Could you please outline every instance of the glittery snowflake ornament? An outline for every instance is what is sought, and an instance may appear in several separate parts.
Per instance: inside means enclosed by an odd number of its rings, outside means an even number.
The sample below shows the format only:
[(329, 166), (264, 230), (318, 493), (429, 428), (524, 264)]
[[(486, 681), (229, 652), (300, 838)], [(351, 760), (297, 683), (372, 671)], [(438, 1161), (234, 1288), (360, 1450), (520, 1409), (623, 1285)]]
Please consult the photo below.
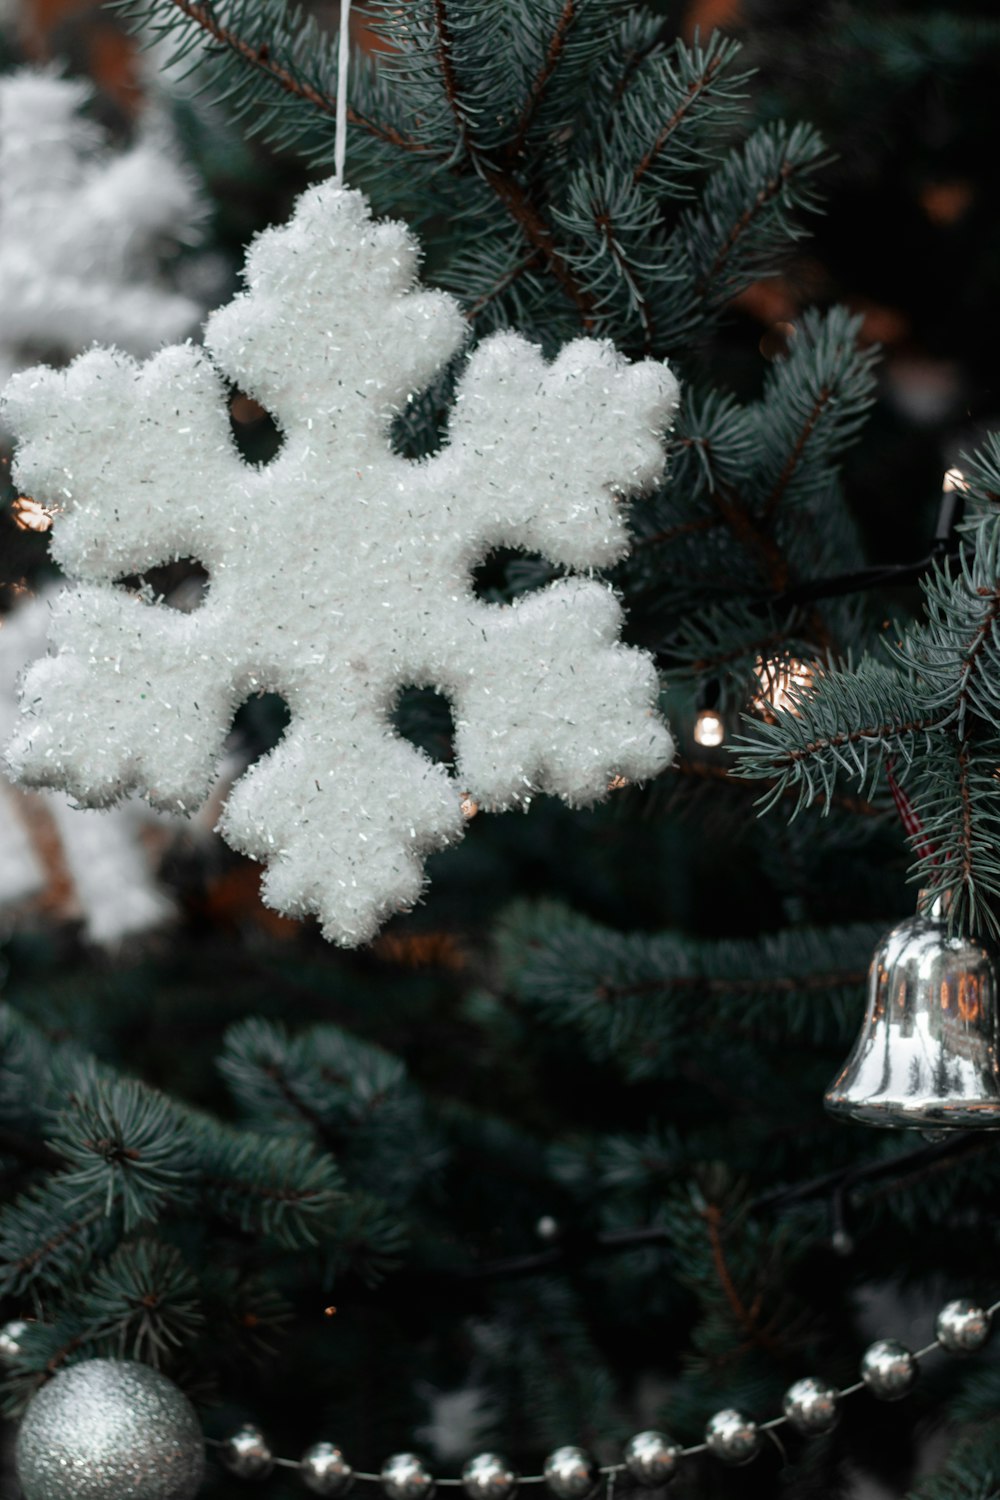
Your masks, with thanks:
[[(622, 611), (612, 589), (590, 577), (568, 576), (503, 608), (476, 598), (472, 571), (493, 547), (520, 546), (573, 570), (601, 567), (621, 558), (629, 545), (620, 500), (649, 488), (660, 475), (678, 383), (662, 362), (626, 363), (607, 342), (580, 338), (547, 364), (538, 349), (512, 332), (491, 335), (467, 359), (441, 452), (417, 463), (392, 452), (391, 420), (462, 347), (467, 328), (456, 300), (415, 284), (418, 247), (404, 224), (373, 221), (362, 194), (326, 182), (303, 194), (288, 225), (261, 233), (247, 253), (246, 290), (207, 321), (205, 347), (169, 347), (141, 366), (117, 352), (91, 351), (62, 373), (40, 368), (15, 377), (6, 390), (7, 423), (20, 439), (15, 475), (22, 489), (55, 512), (52, 553), (77, 585), (58, 600), (51, 636), (59, 651), (34, 665), (24, 682), (22, 726), (8, 753), (13, 772), (27, 784), (63, 787), (95, 806), (137, 788), (161, 809), (196, 808), (204, 798), (236, 708), (253, 692), (275, 691), (287, 700), (292, 720), (280, 744), (235, 784), (220, 825), (230, 845), (266, 863), (264, 899), (286, 915), (319, 914), (327, 938), (348, 947), (368, 940), (388, 913), (411, 906), (422, 888), (422, 856), (462, 836), (464, 795), (491, 811), (524, 805), (539, 791), (581, 806), (604, 797), (613, 778), (646, 779), (669, 764), (673, 742), (656, 712), (657, 676), (650, 656), (619, 641)], [(401, 688), (430, 685), (451, 700), (456, 727), (454, 776), (394, 732), (390, 717)], [(200, 560), (211, 579), (203, 606), (185, 616), (119, 587), (115, 580), (185, 556)], [(270, 410), (284, 438), (279, 454), (265, 467), (245, 464), (233, 443), (227, 416), (227, 379)]]

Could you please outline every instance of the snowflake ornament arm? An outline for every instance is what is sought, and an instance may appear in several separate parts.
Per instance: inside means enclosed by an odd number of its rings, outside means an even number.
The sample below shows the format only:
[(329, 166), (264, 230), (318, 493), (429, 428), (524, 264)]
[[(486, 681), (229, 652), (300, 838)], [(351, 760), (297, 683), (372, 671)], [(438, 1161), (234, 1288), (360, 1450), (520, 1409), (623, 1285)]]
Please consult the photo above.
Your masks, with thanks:
[[(318, 913), (328, 938), (348, 946), (367, 940), (387, 914), (415, 901), (423, 882), (423, 855), (462, 835), (462, 793), (495, 810), (524, 804), (539, 790), (582, 804), (604, 796), (613, 776), (650, 777), (669, 763), (673, 743), (656, 713), (657, 677), (649, 655), (620, 643), (621, 607), (605, 583), (574, 575), (504, 608), (475, 597), (472, 570), (497, 545), (523, 546), (573, 569), (604, 566), (628, 550), (621, 500), (647, 489), (663, 473), (663, 437), (677, 401), (677, 383), (664, 363), (627, 364), (608, 344), (582, 338), (549, 363), (517, 334), (495, 334), (472, 353), (460, 382), (445, 446), (422, 463), (399, 458), (389, 442), (392, 418), (462, 346), (467, 328), (455, 300), (415, 285), (417, 247), (404, 225), (373, 222), (363, 195), (325, 183), (303, 195), (289, 224), (258, 236), (247, 257), (246, 290), (207, 322), (206, 355), (190, 347), (165, 350), (144, 366), (98, 350), (61, 373), (30, 371), (8, 387), (7, 420), (21, 439), (16, 472), (20, 485), (56, 511), (53, 551), (78, 587), (62, 604), (51, 635), (60, 649), (27, 676), (23, 725), (8, 754), (18, 776), (33, 784), (69, 786), (80, 799), (100, 804), (136, 787), (159, 806), (195, 808), (204, 797), (236, 706), (255, 690), (282, 693), (293, 721), (280, 744), (235, 784), (220, 825), (233, 846), (267, 863), (264, 897), (286, 914)], [(456, 709), (456, 773), (453, 777), (392, 731), (390, 715), (401, 688), (411, 684), (437, 687)], [(205, 604), (183, 617), (115, 586), (122, 576), (185, 555), (199, 559), (211, 576)], [(284, 445), (267, 467), (248, 467), (234, 450), (226, 415), (226, 380), (236, 383), (272, 411)]]

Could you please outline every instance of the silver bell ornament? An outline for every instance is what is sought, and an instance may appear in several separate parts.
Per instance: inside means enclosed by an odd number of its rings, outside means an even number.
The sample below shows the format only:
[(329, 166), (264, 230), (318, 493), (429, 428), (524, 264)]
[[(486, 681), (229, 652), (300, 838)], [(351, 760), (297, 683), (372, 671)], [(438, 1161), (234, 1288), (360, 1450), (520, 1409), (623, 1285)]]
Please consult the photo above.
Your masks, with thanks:
[(224, 1465), (235, 1476), (245, 1479), (264, 1479), (270, 1474), (274, 1466), (274, 1455), (263, 1433), (253, 1424), (245, 1423), (224, 1441), (221, 1450), (221, 1458)]
[(1000, 1128), (1000, 1082), (996, 952), (986, 940), (949, 933), (946, 921), (948, 898), (921, 891), (917, 914), (894, 927), (880, 942), (869, 967), (867, 1013), (853, 1051), (825, 1095), (825, 1106), (832, 1113), (878, 1126), (936, 1131), (961, 1127)]
[(548, 1490), (560, 1500), (585, 1500), (597, 1486), (600, 1476), (597, 1463), (586, 1450), (575, 1446), (563, 1446), (552, 1452), (545, 1461), (543, 1471)]
[(323, 1441), (312, 1445), (301, 1457), (299, 1474), (307, 1489), (318, 1495), (328, 1497), (345, 1495), (352, 1485), (354, 1477), (352, 1468), (346, 1461), (341, 1450), (332, 1443)]
[(806, 1377), (795, 1382), (786, 1392), (783, 1399), (783, 1412), (791, 1427), (802, 1435), (811, 1436), (829, 1432), (837, 1424), (839, 1417), (839, 1393), (835, 1388), (814, 1377)]
[(519, 1475), (500, 1454), (482, 1453), (470, 1459), (463, 1467), (461, 1477), (462, 1487), (469, 1500), (510, 1500), (518, 1487)]
[(381, 1469), (380, 1479), (383, 1490), (389, 1500), (428, 1500), (435, 1492), (435, 1482), (422, 1460), (414, 1453), (399, 1453), (388, 1458)]
[(724, 1409), (714, 1414), (707, 1424), (705, 1431), (705, 1444), (710, 1454), (725, 1464), (732, 1466), (747, 1464), (756, 1457), (762, 1447), (763, 1439), (757, 1423), (736, 1409)]
[(27, 1407), (17, 1436), (15, 1464), (24, 1500), (119, 1500), (126, 1495), (138, 1500), (193, 1500), (201, 1485), (204, 1468), (204, 1440), (196, 1414), (184, 1394), (162, 1374), (141, 1363), (94, 1358), (71, 1366), (40, 1388)]
[(623, 1456), (627, 1472), (639, 1486), (655, 1488), (665, 1484), (675, 1476), (682, 1450), (668, 1435), (655, 1430), (647, 1430), (634, 1435), (626, 1445)]
[(860, 1372), (863, 1383), (872, 1394), (882, 1400), (891, 1401), (902, 1399), (911, 1391), (918, 1377), (919, 1367), (913, 1353), (896, 1340), (879, 1340), (867, 1348), (862, 1359)]
[(956, 1299), (946, 1304), (938, 1314), (935, 1331), (938, 1342), (947, 1352), (960, 1354), (974, 1352), (985, 1346), (991, 1331), (991, 1317), (988, 1310), (967, 1299)]

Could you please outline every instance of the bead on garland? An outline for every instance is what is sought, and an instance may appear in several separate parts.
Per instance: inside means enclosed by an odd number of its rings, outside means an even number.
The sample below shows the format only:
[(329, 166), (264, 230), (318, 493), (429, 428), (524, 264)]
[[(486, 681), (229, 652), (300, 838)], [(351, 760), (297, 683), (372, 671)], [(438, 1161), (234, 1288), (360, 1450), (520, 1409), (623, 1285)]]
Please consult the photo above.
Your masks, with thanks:
[(520, 1475), (499, 1455), (494, 1453), (484, 1453), (471, 1458), (463, 1468), (461, 1478), (462, 1486), (469, 1500), (508, 1500), (517, 1490)]
[(221, 1455), (224, 1466), (239, 1478), (262, 1479), (269, 1475), (274, 1466), (274, 1456), (262, 1432), (254, 1425), (247, 1423), (238, 1428), (224, 1443)]
[(839, 1392), (833, 1387), (814, 1377), (806, 1377), (794, 1383), (785, 1394), (783, 1401), (783, 1413), (790, 1426), (802, 1435), (816, 1435), (830, 1431), (839, 1419)]
[(326, 1497), (345, 1495), (353, 1484), (354, 1476), (352, 1468), (346, 1461), (340, 1449), (330, 1442), (318, 1442), (305, 1451), (300, 1461), (301, 1476), (307, 1488), (314, 1493)]
[(625, 1467), (632, 1479), (641, 1486), (655, 1488), (663, 1485), (675, 1475), (681, 1453), (681, 1447), (664, 1433), (654, 1430), (648, 1430), (636, 1434), (627, 1444), (623, 1453)]
[(866, 1351), (861, 1362), (861, 1377), (864, 1384), (873, 1395), (882, 1400), (891, 1401), (902, 1399), (911, 1391), (917, 1379), (919, 1368), (914, 1354), (898, 1341), (890, 1339), (875, 1341)]
[(982, 1348), (988, 1339), (991, 1329), (991, 1313), (967, 1299), (955, 1299), (944, 1306), (938, 1315), (935, 1329), (938, 1343), (947, 1351), (953, 1353), (972, 1353)]
[(593, 1457), (584, 1448), (568, 1445), (559, 1448), (549, 1455), (544, 1464), (544, 1477), (550, 1491), (559, 1500), (585, 1500), (594, 1490), (599, 1482), (600, 1471)]
[(383, 1465), (380, 1476), (383, 1490), (389, 1500), (429, 1500), (435, 1489), (435, 1482), (421, 1459), (413, 1453), (402, 1453), (391, 1456)]
[(728, 1408), (715, 1413), (708, 1421), (705, 1431), (705, 1445), (709, 1453), (723, 1463), (734, 1467), (749, 1463), (759, 1452), (764, 1441), (758, 1424), (739, 1410)]

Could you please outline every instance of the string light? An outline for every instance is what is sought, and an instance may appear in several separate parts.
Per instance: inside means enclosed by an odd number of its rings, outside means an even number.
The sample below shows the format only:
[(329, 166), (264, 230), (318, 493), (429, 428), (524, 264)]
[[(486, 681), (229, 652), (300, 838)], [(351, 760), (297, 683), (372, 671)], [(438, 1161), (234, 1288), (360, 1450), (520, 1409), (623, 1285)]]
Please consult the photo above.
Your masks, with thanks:
[(705, 708), (698, 713), (695, 722), (693, 736), (696, 743), (707, 748), (714, 748), (720, 746), (725, 740), (725, 724), (720, 714), (715, 709)]
[(795, 713), (799, 696), (812, 687), (815, 681), (815, 669), (810, 663), (794, 657), (781, 657), (765, 659), (758, 657), (753, 671), (760, 688), (751, 701), (751, 707), (768, 718), (779, 711)]
[(49, 531), (53, 523), (53, 512), (31, 497), (23, 496), (15, 499), (12, 505), (12, 512), (15, 523), (20, 530), (41, 533)]
[(946, 493), (955, 491), (966, 492), (970, 485), (959, 467), (951, 467), (945, 472), (942, 489)]

